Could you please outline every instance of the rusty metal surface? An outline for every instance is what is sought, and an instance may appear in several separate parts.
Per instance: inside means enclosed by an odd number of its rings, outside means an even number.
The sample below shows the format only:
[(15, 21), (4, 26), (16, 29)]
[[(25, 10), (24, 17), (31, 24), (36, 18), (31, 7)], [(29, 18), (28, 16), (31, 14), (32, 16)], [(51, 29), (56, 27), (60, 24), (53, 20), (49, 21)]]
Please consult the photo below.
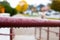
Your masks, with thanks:
[(22, 18), (18, 18), (6, 17), (0, 17), (0, 27), (44, 27), (42, 26), (47, 27), (56, 27), (60, 26), (60, 20), (48, 20), (38, 19), (34, 19)]

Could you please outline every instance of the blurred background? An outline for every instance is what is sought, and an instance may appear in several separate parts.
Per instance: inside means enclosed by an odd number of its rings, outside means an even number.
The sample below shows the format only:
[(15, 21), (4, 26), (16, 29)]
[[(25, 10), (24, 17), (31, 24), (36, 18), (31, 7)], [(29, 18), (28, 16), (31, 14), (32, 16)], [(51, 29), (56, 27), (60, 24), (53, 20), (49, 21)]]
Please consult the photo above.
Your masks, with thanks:
[[(60, 20), (60, 0), (0, 0), (0, 17), (18, 17), (16, 18), (20, 17), (18, 18), (22, 17), (26, 17), (31, 18), (31, 17), (36, 19), (37, 16), (39, 18), (42, 19), (57, 20)], [(59, 27), (48, 27), (50, 28), (46, 27), (39, 27), (35, 28), (35, 27), (30, 28), (26, 28), (20, 27), (22, 28), (0, 28), (0, 40), (60, 40), (59, 37), (59, 30), (60, 32)]]
[[(58, 5), (60, 2), (59, 0), (58, 1), (52, 0), (0, 0), (0, 14), (6, 16), (19, 17), (30, 17), (28, 18), (33, 17), (38, 17), (44, 19), (58, 19), (59, 21), (60, 17), (60, 8), (59, 10), (60, 5), (59, 7)], [(4, 13), (6, 14), (1, 14)], [(56, 7), (56, 5), (57, 5), (57, 6)]]

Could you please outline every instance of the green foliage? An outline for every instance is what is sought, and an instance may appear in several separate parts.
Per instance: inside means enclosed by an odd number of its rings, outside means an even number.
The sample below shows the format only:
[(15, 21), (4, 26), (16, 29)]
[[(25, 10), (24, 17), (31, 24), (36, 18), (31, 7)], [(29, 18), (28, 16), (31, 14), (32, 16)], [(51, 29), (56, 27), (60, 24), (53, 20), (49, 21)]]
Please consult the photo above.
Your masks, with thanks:
[(58, 0), (53, 0), (51, 7), (53, 10), (58, 11), (60, 12), (60, 1)]
[(16, 9), (12, 8), (8, 2), (6, 1), (2, 1), (4, 2), (0, 2), (0, 4), (4, 6), (5, 8), (5, 13), (10, 13), (11, 16), (16, 14), (17, 13)]

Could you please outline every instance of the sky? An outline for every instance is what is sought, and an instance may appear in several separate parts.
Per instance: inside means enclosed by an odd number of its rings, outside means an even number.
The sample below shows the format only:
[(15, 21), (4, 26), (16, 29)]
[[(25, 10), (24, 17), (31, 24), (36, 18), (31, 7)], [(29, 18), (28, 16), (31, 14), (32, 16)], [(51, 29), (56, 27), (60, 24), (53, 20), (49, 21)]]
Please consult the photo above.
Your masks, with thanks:
[[(25, 0), (29, 5), (33, 5), (38, 6), (36, 5), (43, 4), (45, 5), (52, 2), (49, 0)], [(20, 1), (22, 0), (6, 0), (10, 3), (11, 7), (15, 8), (19, 2)], [(1, 1), (3, 0), (0, 0)]]

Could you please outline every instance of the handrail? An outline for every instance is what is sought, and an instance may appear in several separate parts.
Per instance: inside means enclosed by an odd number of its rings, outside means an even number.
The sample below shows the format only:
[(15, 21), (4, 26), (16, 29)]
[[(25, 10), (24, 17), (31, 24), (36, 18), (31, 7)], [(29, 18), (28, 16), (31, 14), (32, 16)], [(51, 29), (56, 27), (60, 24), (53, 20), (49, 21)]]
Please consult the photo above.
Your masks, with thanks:
[(44, 27), (42, 26), (47, 27), (56, 27), (60, 26), (60, 20), (47, 20), (39, 19), (35, 19), (23, 18), (18, 18), (6, 17), (0, 17), (0, 27)]

